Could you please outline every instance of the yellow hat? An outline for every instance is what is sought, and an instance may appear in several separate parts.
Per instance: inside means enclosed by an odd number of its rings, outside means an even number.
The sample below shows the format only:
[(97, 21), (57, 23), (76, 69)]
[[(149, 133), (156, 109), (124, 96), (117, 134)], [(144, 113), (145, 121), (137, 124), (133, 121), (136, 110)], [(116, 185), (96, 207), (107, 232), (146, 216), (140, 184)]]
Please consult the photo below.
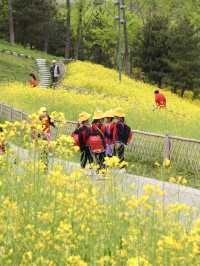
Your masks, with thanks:
[(105, 112), (104, 115), (105, 118), (113, 118), (115, 116), (113, 110), (109, 110)]
[(47, 108), (45, 107), (41, 107), (39, 111), (39, 113), (43, 114), (41, 113), (46, 112), (47, 112)]
[(118, 108), (113, 112), (115, 117), (125, 117), (125, 113), (123, 112), (122, 108)]
[(92, 116), (86, 112), (83, 112), (79, 114), (79, 121), (82, 122), (89, 120), (89, 118)]
[(97, 120), (105, 118), (104, 113), (101, 111), (96, 111), (95, 113), (94, 111), (93, 120)]

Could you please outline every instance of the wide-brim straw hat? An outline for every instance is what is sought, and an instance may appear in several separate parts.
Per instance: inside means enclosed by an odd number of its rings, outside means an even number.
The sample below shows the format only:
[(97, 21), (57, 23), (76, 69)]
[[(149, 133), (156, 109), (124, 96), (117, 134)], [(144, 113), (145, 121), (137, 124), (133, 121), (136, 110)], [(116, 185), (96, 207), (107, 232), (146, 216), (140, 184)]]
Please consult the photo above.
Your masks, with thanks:
[(86, 112), (83, 112), (79, 114), (79, 121), (82, 122), (89, 120), (91, 116), (90, 114)]
[(126, 116), (125, 113), (122, 108), (119, 108), (113, 111), (115, 117), (125, 118), (124, 117)]
[(105, 118), (113, 118), (115, 115), (113, 111), (114, 110), (109, 110), (105, 112), (104, 115)]
[(101, 111), (96, 111), (95, 113), (94, 111), (93, 120), (99, 120), (105, 118), (104, 113)]
[(47, 108), (45, 107), (41, 107), (39, 111), (40, 114), (44, 113), (42, 112), (47, 112)]

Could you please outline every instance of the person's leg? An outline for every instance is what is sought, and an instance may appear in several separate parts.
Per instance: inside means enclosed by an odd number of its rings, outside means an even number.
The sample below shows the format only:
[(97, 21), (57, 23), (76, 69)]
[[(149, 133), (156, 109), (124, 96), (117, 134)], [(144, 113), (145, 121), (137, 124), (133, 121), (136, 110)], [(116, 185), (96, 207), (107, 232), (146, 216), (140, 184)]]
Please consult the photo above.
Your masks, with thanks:
[(86, 167), (87, 159), (86, 151), (85, 148), (82, 152), (81, 150), (81, 156), (80, 160), (81, 168), (85, 168)]
[(120, 160), (120, 162), (123, 162), (125, 158), (124, 157), (125, 148), (124, 144), (120, 144), (118, 148), (117, 154), (118, 152), (118, 157)]
[(99, 154), (99, 162), (100, 168), (104, 168), (105, 167), (104, 163), (106, 154), (104, 153), (106, 152), (103, 152)]
[(87, 158), (89, 162), (89, 164), (92, 164), (94, 160), (93, 161), (93, 157), (89, 147), (86, 147), (87, 154)]

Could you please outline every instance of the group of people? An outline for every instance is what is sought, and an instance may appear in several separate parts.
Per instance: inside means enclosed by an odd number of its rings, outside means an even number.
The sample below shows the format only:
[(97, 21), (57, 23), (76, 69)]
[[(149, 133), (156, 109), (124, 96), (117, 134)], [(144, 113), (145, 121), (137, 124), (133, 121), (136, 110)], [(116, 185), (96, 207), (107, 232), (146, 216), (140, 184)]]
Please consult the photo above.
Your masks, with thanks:
[[(60, 68), (55, 59), (54, 61), (53, 59), (52, 64), (50, 68), (51, 80), (51, 85), (52, 87), (56, 87), (58, 83), (60, 76), (61, 72), (60, 74)], [(33, 86), (33, 88), (38, 86), (39, 84), (39, 83), (37, 79), (35, 74), (33, 73), (31, 73), (29, 74), (30, 78), (29, 83), (32, 88)]]
[[(75, 145), (79, 146), (81, 155), (80, 158), (80, 163), (82, 168), (86, 167), (87, 161), (89, 164), (96, 163), (100, 168), (104, 168), (104, 161), (105, 157), (119, 156), (118, 157), (121, 163), (124, 161), (125, 146), (131, 142), (132, 136), (131, 130), (129, 126), (125, 123), (125, 114), (121, 108), (114, 110), (110, 110), (104, 113), (100, 111), (96, 111), (93, 116), (90, 123), (91, 115), (86, 112), (80, 112), (77, 126), (72, 135)], [(55, 125), (48, 113), (47, 107), (41, 107), (40, 110), (39, 120), (41, 121), (42, 129), (42, 134), (40, 137), (45, 140), (49, 143), (51, 142), (51, 127), (55, 127)], [(155, 102), (156, 108), (166, 108), (166, 97), (157, 90), (154, 92), (155, 96)], [(0, 154), (5, 153), (5, 146), (4, 139), (3, 128), (0, 128)], [(39, 136), (34, 136), (34, 131), (33, 129), (32, 139)]]
[(79, 122), (76, 129), (72, 134), (75, 144), (80, 147), (81, 156), (80, 159), (81, 167), (85, 168), (88, 161), (89, 164), (96, 163), (100, 168), (104, 168), (104, 161), (105, 157), (112, 157), (113, 155), (118, 156), (121, 163), (124, 159), (124, 155), (125, 147), (131, 141), (132, 135), (130, 127), (125, 123), (125, 113), (120, 109), (115, 110), (110, 110), (104, 113), (100, 111), (95, 112), (92, 118), (92, 123), (90, 124), (91, 115), (86, 112), (79, 113)]

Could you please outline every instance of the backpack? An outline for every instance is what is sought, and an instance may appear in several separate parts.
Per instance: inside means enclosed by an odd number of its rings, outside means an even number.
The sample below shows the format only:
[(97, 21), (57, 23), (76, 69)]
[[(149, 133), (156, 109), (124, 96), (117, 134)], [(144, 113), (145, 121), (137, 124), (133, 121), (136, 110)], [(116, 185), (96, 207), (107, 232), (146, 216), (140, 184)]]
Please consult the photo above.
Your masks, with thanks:
[(89, 146), (90, 148), (93, 153), (100, 153), (105, 151), (104, 146), (102, 140), (102, 138), (98, 135), (94, 136), (90, 136), (89, 138), (89, 142), (88, 140)]

